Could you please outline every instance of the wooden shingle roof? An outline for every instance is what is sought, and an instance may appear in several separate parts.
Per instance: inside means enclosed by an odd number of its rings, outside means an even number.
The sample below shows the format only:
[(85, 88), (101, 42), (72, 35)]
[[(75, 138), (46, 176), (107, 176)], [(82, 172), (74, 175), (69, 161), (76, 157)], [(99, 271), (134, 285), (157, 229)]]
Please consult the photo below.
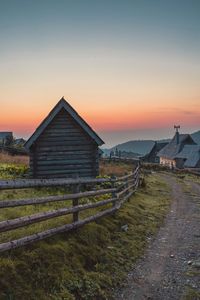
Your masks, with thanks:
[(180, 158), (185, 159), (184, 167), (193, 168), (199, 163), (200, 159), (200, 145), (185, 145), (183, 149), (176, 157), (176, 158)]
[(192, 138), (191, 135), (187, 134), (179, 134), (178, 132), (178, 143), (177, 140), (177, 133), (176, 133), (172, 140), (160, 151), (159, 151), (158, 155), (159, 157), (163, 157), (168, 159), (172, 159), (176, 158), (177, 154), (182, 150), (185, 144), (196, 144)]
[(50, 112), (48, 115), (42, 122), (35, 131), (25, 144), (25, 148), (28, 149), (32, 146), (34, 142), (38, 139), (41, 134), (54, 118), (62, 109), (65, 109), (70, 115), (80, 126), (97, 144), (99, 146), (104, 144), (103, 140), (98, 136), (95, 132), (82, 118), (67, 101), (63, 98), (61, 98), (59, 102), (56, 105)]

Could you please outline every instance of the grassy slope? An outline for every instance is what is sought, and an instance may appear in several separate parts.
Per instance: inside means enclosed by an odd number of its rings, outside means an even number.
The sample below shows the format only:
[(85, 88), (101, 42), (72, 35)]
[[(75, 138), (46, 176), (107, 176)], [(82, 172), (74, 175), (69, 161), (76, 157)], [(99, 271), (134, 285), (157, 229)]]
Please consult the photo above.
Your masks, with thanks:
[(12, 156), (5, 153), (1, 153), (0, 151), (0, 179), (10, 179), (18, 177), (22, 177), (28, 174), (28, 167), (29, 157), (27, 156)]
[[(165, 215), (169, 202), (169, 188), (155, 175), (151, 175), (146, 179), (147, 186), (136, 193), (136, 195), (125, 204), (121, 210), (114, 215), (103, 219), (98, 222), (87, 225), (83, 228), (69, 234), (62, 234), (46, 240), (26, 247), (2, 254), (0, 258), (0, 299), (36, 299), (40, 300), (51, 299), (57, 300), (66, 299), (112, 299), (112, 289), (122, 283), (123, 280), (134, 262), (143, 252), (146, 242), (148, 236), (153, 234)], [(128, 232), (121, 231), (121, 226), (128, 223)], [(19, 214), (29, 213), (30, 208), (24, 208)], [(39, 193), (42, 191), (38, 190), (33, 193)], [(10, 236), (4, 236), (3, 239)], [(20, 193), (17, 197), (21, 197)]]

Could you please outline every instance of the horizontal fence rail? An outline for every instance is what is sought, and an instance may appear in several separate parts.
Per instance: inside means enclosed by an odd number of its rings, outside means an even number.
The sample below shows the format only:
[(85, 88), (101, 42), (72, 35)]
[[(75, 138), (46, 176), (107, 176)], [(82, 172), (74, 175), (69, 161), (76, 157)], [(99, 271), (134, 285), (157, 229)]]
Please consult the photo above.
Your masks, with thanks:
[(30, 205), (41, 204), (53, 202), (64, 201), (68, 200), (77, 199), (85, 197), (99, 196), (100, 195), (116, 192), (117, 189), (116, 188), (112, 188), (110, 189), (105, 189), (94, 191), (90, 191), (79, 193), (73, 194), (69, 194), (56, 196), (52, 196), (37, 198), (22, 199), (16, 200), (10, 200), (0, 201), (0, 208), (4, 208), (21, 206)]
[(76, 179), (26, 179), (6, 180), (0, 180), (0, 190), (11, 189), (35, 188), (40, 187), (46, 187), (63, 186), (67, 186), (81, 184), (95, 184), (109, 182), (113, 179), (105, 178), (90, 179), (84, 178), (78, 178)]
[[(116, 212), (120, 208), (122, 204), (134, 194), (138, 187), (140, 182), (140, 168), (138, 165), (135, 170), (129, 174), (121, 177), (102, 178), (94, 179), (85, 178), (67, 179), (48, 179), (6, 180), (0, 180), (0, 190), (19, 189), (25, 189), (43, 187), (53, 187), (57, 186), (72, 187), (73, 193), (62, 195), (42, 197), (21, 199), (4, 200), (0, 201), (0, 209), (25, 206), (28, 205), (36, 205), (62, 201), (72, 201), (72, 206), (41, 212), (26, 216), (5, 220), (0, 222), (0, 232), (5, 232), (58, 217), (72, 214), (73, 218), (73, 222), (69, 224), (64, 225), (27, 236), (0, 244), (0, 252), (12, 249), (32, 243), (41, 240), (59, 233), (66, 232), (80, 227), (88, 223), (98, 220), (98, 219)], [(81, 220), (79, 218), (79, 212), (109, 205), (112, 204), (111, 208), (105, 207), (103, 210)], [(97, 197), (101, 195), (107, 195), (107, 199), (94, 202), (80, 204), (78, 200), (86, 198)], [(81, 192), (81, 187), (86, 185), (93, 186), (96, 190), (85, 191)], [(107, 183), (111, 186), (108, 188), (102, 188), (102, 184)]]

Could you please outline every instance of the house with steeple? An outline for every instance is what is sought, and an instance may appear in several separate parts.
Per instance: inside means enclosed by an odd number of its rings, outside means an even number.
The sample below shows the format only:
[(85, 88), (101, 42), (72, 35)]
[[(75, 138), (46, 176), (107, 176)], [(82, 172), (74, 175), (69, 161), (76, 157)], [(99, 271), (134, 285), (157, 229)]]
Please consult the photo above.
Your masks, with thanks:
[(172, 169), (175, 168), (182, 168), (184, 167), (184, 163), (185, 161), (182, 156), (179, 156), (180, 152), (181, 153), (185, 146), (189, 146), (196, 145), (195, 141), (192, 138), (190, 134), (180, 134), (179, 132), (180, 126), (173, 126), (176, 131), (174, 136), (172, 139), (157, 155), (160, 159), (160, 164), (166, 166), (167, 166)]

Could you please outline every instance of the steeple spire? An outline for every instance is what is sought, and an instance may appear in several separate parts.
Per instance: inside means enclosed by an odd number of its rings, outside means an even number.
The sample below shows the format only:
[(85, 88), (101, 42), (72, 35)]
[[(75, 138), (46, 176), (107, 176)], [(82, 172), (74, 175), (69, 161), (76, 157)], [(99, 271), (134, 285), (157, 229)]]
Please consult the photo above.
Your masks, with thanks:
[(180, 131), (177, 130), (180, 129), (180, 125), (174, 125), (174, 129), (176, 129), (176, 133)]
[(174, 125), (174, 129), (176, 130), (176, 141), (178, 145), (179, 143), (179, 133), (180, 125)]

